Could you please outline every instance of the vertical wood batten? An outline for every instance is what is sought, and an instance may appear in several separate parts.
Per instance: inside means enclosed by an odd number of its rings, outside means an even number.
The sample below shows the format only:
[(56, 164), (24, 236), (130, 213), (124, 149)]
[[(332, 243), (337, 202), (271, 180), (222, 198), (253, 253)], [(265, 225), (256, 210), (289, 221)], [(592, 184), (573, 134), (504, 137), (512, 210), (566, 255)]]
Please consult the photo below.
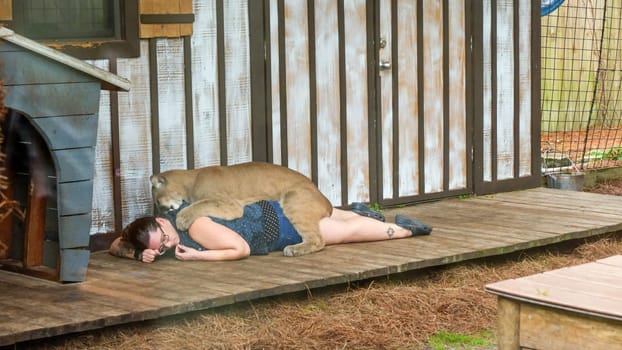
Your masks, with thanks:
[(416, 20), (416, 31), (417, 39), (416, 44), (417, 60), (416, 64), (417, 70), (417, 82), (418, 86), (417, 91), (417, 99), (418, 103), (417, 107), (417, 144), (418, 166), (417, 173), (419, 174), (418, 185), (418, 190), (420, 194), (425, 193), (426, 189), (426, 183), (427, 175), (425, 171), (425, 162), (426, 158), (425, 149), (425, 131), (424, 133), (425, 121), (424, 117), (425, 95), (424, 93), (425, 87), (423, 83), (424, 79), (424, 52), (423, 48), (424, 36), (424, 25), (423, 20), (424, 16), (423, 11), (423, 1), (417, 1)]
[(224, 0), (216, 0), (216, 34), (217, 64), (218, 104), (218, 137), (220, 149), (220, 165), (228, 165), (228, 136), (227, 132), (228, 128), (227, 121), (227, 112), (226, 69), (224, 35)]
[(423, 7), (425, 23), (422, 46), (424, 54), (422, 63), (425, 68), (425, 75), (423, 79), (423, 88), (425, 92), (425, 100), (423, 105), (425, 125), (425, 137), (424, 141), (425, 149), (425, 157), (424, 161), (426, 178), (425, 185), (425, 193), (441, 192), (443, 184), (443, 155), (446, 151), (443, 147), (444, 118), (443, 97), (443, 52), (441, 43), (445, 34), (442, 25), (442, 5), (437, 1), (433, 2), (424, 2)]
[(530, 116), (531, 154), (531, 174), (534, 182), (540, 183), (541, 165), (540, 147), (541, 143), (541, 89), (541, 24), (540, 7), (531, 5), (530, 26), (531, 24), (530, 42), (531, 46), (529, 50), (530, 54), (530, 67), (534, 70), (530, 72), (531, 81), (530, 97)]
[[(475, 154), (481, 155), (481, 153), (476, 145), (478, 138), (481, 137), (481, 128), (479, 137), (474, 135), (475, 125), (481, 125), (481, 123), (475, 120), (477, 116), (482, 117), (481, 106), (482, 97), (481, 80), (482, 69), (475, 66), (476, 58), (481, 65), (481, 28), (481, 15), (475, 19), (475, 6), (468, 0), (463, 0), (465, 28), (465, 63), (464, 67), (465, 71), (465, 91), (464, 95), (465, 101), (465, 131), (467, 143), (465, 147), (466, 163), (466, 193), (476, 192), (474, 184), (479, 182), (481, 178), (481, 161), (480, 156), (477, 156), (479, 165), (475, 166)], [(479, 106), (477, 112), (475, 106)]]
[(449, 60), (450, 56), (450, 43), (453, 50), (456, 43), (450, 42), (451, 35), (448, 20), (449, 13), (448, 4), (448, 0), (442, 0), (441, 5), (442, 50), (442, 99), (443, 111), (442, 118), (443, 122), (442, 135), (442, 177), (442, 190), (448, 191), (450, 182), (450, 173), (449, 164), (451, 151), (450, 146), (450, 133), (451, 129), (450, 120), (450, 103), (449, 99), (451, 91), (451, 79), (449, 75), (450, 64)]
[(340, 36), (334, 34), (339, 32), (338, 1), (315, 1), (315, 48), (314, 53), (316, 66), (315, 73), (317, 105), (317, 157), (318, 175), (318, 185), (320, 189), (334, 205), (341, 205), (340, 193), (341, 189), (341, 160), (340, 151), (341, 145), (340, 111), (339, 42)]
[(397, 5), (396, 30), (397, 43), (395, 48), (398, 52), (394, 69), (397, 73), (396, 81), (399, 87), (394, 91), (398, 100), (398, 106), (394, 111), (395, 121), (394, 129), (396, 148), (394, 152), (398, 171), (394, 174), (397, 184), (393, 191), (398, 191), (395, 197), (418, 194), (423, 187), (422, 183), (423, 179), (422, 149), (423, 145), (422, 111), (423, 91), (420, 87), (423, 68), (420, 64), (422, 57), (422, 51), (419, 47), (418, 43), (422, 42), (421, 1), (415, 2), (408, 0), (399, 0)]
[(153, 149), (159, 156), (159, 167), (158, 172), (173, 169), (185, 169), (188, 161), (185, 147), (180, 147), (180, 143), (185, 145), (193, 141), (186, 136), (187, 127), (186, 122), (184, 85), (184, 63), (183, 40), (179, 38), (162, 38), (155, 41), (156, 61), (156, 76), (152, 77), (152, 81), (157, 81), (157, 97), (151, 103), (157, 105), (157, 114), (153, 117), (157, 122), (157, 129), (158, 137)]
[(287, 99), (288, 101), (287, 76), (286, 51), (285, 44), (286, 37), (285, 26), (285, 5), (284, 0), (277, 0), (278, 24), (279, 75), (280, 97), (280, 128), (281, 150), (281, 165), (288, 167), (289, 165), (288, 132), (288, 118)]
[[(267, 161), (271, 159), (269, 146), (271, 137), (269, 135), (271, 129), (270, 116), (268, 107), (270, 99), (270, 62), (268, 53), (270, 52), (269, 39), (265, 34), (269, 35), (269, 17), (267, 8), (268, 4), (263, 1), (250, 1), (247, 5), (247, 10), (249, 33), (249, 51), (250, 73), (251, 128), (250, 133), (251, 140), (252, 158), (253, 161)], [(267, 20), (268, 26), (265, 25)]]
[(360, 29), (367, 27), (367, 9), (366, 2), (362, 0), (349, 0), (344, 2), (344, 17), (348, 19), (345, 23), (345, 40), (347, 44), (345, 48), (346, 70), (346, 105), (347, 109), (348, 181), (349, 185), (348, 194), (349, 198), (355, 198), (360, 201), (368, 201), (370, 197), (369, 188), (370, 181), (369, 172), (369, 132), (369, 90), (370, 85), (368, 73), (368, 43), (367, 32)]
[(227, 164), (236, 164), (252, 160), (251, 126), (252, 124), (250, 112), (250, 78), (248, 18), (248, 0), (226, 0), (224, 4), (224, 20), (226, 24), (224, 34), (224, 55), (226, 74), (225, 86), (226, 96), (226, 110), (227, 126), (226, 130), (227, 148)]
[(285, 11), (287, 15), (284, 19), (285, 25), (285, 46), (286, 54), (284, 63), (287, 68), (286, 78), (288, 90), (287, 107), (288, 163), (288, 167), (298, 171), (311, 178), (311, 142), (310, 103), (310, 76), (308, 42), (309, 38), (308, 25), (309, 18), (305, 0), (290, 0), (285, 2)]
[(498, 146), (497, 142), (498, 132), (497, 128), (498, 106), (498, 97), (497, 93), (498, 89), (498, 83), (497, 76), (498, 72), (497, 39), (498, 28), (497, 19), (497, 0), (491, 0), (490, 7), (490, 73), (491, 82), (490, 80), (491, 107), (490, 122), (490, 143), (491, 181), (496, 181), (498, 178)]
[(220, 141), (219, 130), (220, 108), (220, 99), (218, 75), (220, 68), (217, 49), (217, 28), (216, 1), (194, 1), (194, 11), (195, 15), (194, 32), (191, 38), (192, 82), (193, 123), (196, 134), (194, 139), (188, 141), (194, 143), (194, 150), (195, 166), (199, 167), (220, 164)]
[(269, 66), (265, 62), (269, 57), (266, 55), (267, 41), (265, 34), (264, 20), (266, 20), (264, 8), (264, 0), (258, 1), (249, 1), (247, 7), (249, 47), (248, 53), (250, 65), (250, 99), (252, 102), (250, 106), (251, 124), (250, 135), (251, 141), (252, 161), (268, 161), (267, 136), (267, 132), (270, 124), (266, 123), (267, 112), (266, 108), (268, 87), (269, 80), (265, 73)]
[(317, 128), (318, 130), (317, 99), (317, 86), (316, 82), (317, 78), (315, 28), (315, 0), (307, 0), (307, 11), (308, 21), (307, 26), (308, 38), (308, 53), (309, 67), (308, 71), (309, 77), (309, 98), (310, 104), (309, 108), (310, 138), (310, 144), (309, 144), (311, 153), (310, 166), (310, 177), (315, 184), (318, 185), (318, 135)]
[(366, 24), (365, 26), (367, 34), (366, 40), (367, 54), (367, 71), (368, 93), (367, 109), (368, 117), (368, 168), (369, 173), (367, 183), (370, 202), (377, 203), (382, 197), (382, 183), (379, 160), (382, 149), (379, 145), (379, 141), (382, 141), (381, 134), (382, 124), (381, 100), (382, 96), (379, 96), (381, 89), (379, 75), (379, 47), (380, 35), (379, 31), (380, 23), (379, 13), (380, 13), (379, 2), (375, 2), (371, 4), (366, 4)]
[(151, 155), (152, 167), (153, 173), (160, 173), (160, 139), (159, 114), (158, 91), (158, 76), (157, 72), (158, 68), (157, 45), (157, 39), (152, 38), (147, 40), (149, 49), (148, 60), (149, 79), (150, 83), (149, 86), (151, 107), (150, 105), (151, 112), (150, 116), (151, 144), (152, 153)]
[(339, 42), (338, 46), (339, 68), (339, 99), (340, 137), (341, 181), (341, 205), (345, 205), (349, 204), (349, 200), (348, 191), (350, 183), (348, 177), (348, 151), (347, 134), (348, 130), (347, 125), (347, 105), (346, 82), (346, 78), (345, 31), (345, 7), (344, 0), (339, 0), (337, 9), (338, 13), (338, 32)]
[(466, 10), (464, 0), (451, 0), (448, 4), (448, 41), (449, 45), (448, 60), (448, 111), (449, 125), (447, 125), (448, 133), (448, 161), (446, 165), (448, 170), (448, 182), (445, 187), (448, 191), (467, 188), (467, 179), (469, 175), (467, 163), (467, 148), (470, 143), (467, 137), (466, 83), (466, 54), (467, 50), (466, 39), (467, 30), (465, 20)]
[[(121, 232), (123, 225), (122, 205), (121, 182), (121, 165), (120, 146), (119, 103), (118, 91), (111, 91), (110, 94), (111, 129), (112, 159), (112, 171), (113, 209), (114, 228), (116, 232)], [(117, 59), (110, 59), (110, 72), (117, 75)]]
[(192, 74), (192, 48), (190, 36), (185, 36), (183, 39), (183, 77), (184, 104), (186, 132), (186, 169), (194, 169), (196, 165), (194, 154), (195, 150), (194, 146), (195, 142), (194, 131), (193, 95), (192, 89), (193, 83)]

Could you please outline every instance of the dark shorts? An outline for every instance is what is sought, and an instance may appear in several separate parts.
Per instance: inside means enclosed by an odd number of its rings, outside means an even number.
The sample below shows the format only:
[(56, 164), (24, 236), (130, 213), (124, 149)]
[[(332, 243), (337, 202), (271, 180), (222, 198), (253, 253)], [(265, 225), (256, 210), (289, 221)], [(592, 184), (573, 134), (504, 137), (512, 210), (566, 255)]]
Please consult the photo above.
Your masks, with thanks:
[(303, 242), (302, 241), (302, 237), (298, 233), (294, 227), (284, 214), (282, 209), (279, 203), (275, 201), (268, 201), (274, 208), (276, 213), (279, 220), (279, 236), (277, 240), (271, 244), (271, 251), (281, 251), (287, 246)]

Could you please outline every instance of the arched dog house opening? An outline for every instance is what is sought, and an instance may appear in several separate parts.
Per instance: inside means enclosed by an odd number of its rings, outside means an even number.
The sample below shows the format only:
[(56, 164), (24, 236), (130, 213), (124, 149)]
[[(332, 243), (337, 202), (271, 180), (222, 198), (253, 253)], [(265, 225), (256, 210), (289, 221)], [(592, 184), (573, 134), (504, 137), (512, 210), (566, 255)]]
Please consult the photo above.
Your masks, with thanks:
[(9, 110), (2, 125), (4, 136), (2, 150), (5, 155), (5, 174), (9, 180), (9, 187), (3, 190), (3, 202), (12, 207), (12, 215), (6, 215), (0, 222), (0, 240), (3, 246), (0, 256), (5, 267), (20, 270), (28, 270), (34, 274), (45, 277), (58, 278), (59, 250), (58, 220), (54, 214), (58, 209), (55, 200), (57, 191), (56, 184), (56, 170), (47, 144), (37, 129), (32, 125), (27, 117), (13, 110)]
[(0, 221), (0, 259), (0, 268), (63, 282), (81, 281), (85, 279), (90, 253), (88, 249), (90, 235), (95, 151), (97, 132), (100, 89), (129, 90), (129, 82), (110, 73), (23, 37), (5, 28), (0, 28), (0, 74), (5, 90), (5, 107), (9, 109), (2, 126), (4, 135), (3, 150), (6, 155), (5, 164), (9, 187), (3, 191), (5, 198), (16, 205), (17, 210)]

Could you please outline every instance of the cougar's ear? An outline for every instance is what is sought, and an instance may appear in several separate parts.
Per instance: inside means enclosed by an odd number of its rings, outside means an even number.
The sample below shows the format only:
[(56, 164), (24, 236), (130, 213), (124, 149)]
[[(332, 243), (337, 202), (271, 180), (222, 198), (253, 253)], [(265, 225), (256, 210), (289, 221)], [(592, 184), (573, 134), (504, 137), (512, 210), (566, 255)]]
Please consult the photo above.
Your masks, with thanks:
[(152, 187), (157, 188), (159, 188), (165, 186), (167, 181), (165, 177), (160, 175), (152, 175), (150, 178), (151, 184), (152, 182)]

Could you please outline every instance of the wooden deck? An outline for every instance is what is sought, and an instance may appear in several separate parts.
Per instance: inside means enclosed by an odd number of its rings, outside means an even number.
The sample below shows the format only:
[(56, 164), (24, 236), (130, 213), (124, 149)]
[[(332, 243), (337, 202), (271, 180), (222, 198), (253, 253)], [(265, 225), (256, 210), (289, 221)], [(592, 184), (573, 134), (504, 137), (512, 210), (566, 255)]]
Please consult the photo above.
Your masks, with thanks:
[(62, 284), (2, 271), (0, 277), (0, 346), (47, 337), (210, 308), (253, 299), (343, 283), (477, 258), (503, 254), (534, 247), (622, 230), (622, 199), (615, 196), (540, 188), (465, 199), (453, 199), (386, 211), (387, 218), (392, 219), (397, 212), (421, 219), (434, 227), (433, 235), (401, 240), (331, 246), (318, 253), (296, 258), (284, 257), (278, 253), (232, 262), (179, 262), (171, 258), (149, 265), (113, 257), (104, 252), (92, 253), (85, 283)]

